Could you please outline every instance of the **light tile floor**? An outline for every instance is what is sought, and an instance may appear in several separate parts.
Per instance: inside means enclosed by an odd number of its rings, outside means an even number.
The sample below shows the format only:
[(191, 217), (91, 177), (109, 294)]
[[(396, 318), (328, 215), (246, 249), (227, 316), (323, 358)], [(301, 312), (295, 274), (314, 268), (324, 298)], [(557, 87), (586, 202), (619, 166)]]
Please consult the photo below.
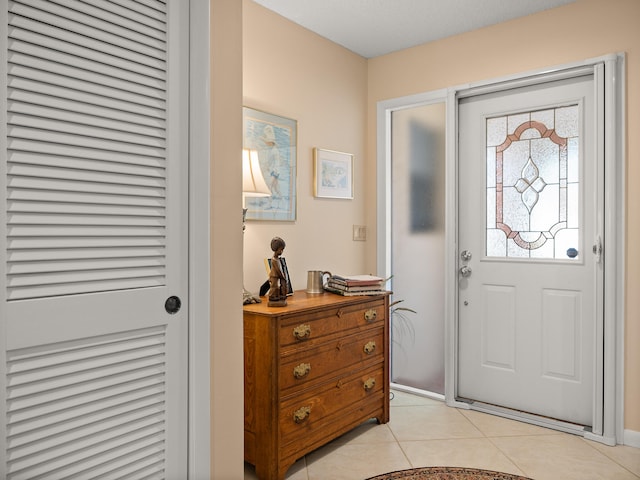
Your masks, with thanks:
[[(513, 473), (539, 480), (588, 480), (592, 479), (623, 480), (640, 480), (640, 449), (626, 446), (609, 447), (577, 436), (477, 412), (448, 407), (441, 402), (401, 392), (395, 391), (391, 404), (391, 421), (385, 425), (378, 425), (373, 419), (296, 462), (287, 472), (286, 480), (361, 480), (387, 472), (421, 466), (464, 466)], [(253, 466), (245, 464), (245, 480), (257, 479)]]

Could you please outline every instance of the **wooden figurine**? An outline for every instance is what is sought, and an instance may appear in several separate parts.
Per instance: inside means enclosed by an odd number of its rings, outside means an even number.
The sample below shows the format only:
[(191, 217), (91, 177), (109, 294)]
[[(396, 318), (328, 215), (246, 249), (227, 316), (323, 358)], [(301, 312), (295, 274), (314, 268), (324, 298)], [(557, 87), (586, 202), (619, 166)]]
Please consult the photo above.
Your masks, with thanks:
[(286, 306), (287, 302), (288, 284), (280, 259), (286, 245), (283, 239), (279, 237), (274, 237), (271, 241), (271, 248), (273, 252), (273, 256), (271, 260), (271, 267), (269, 275), (269, 280), (270, 288), (267, 294), (269, 306)]

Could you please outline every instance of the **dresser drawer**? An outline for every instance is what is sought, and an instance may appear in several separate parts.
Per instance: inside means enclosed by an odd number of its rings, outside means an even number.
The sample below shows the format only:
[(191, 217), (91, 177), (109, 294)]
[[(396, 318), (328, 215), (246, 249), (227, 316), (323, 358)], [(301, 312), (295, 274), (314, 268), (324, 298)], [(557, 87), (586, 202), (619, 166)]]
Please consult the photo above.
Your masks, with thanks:
[(358, 406), (371, 401), (382, 407), (382, 396), (385, 390), (384, 385), (384, 370), (381, 364), (344, 377), (322, 384), (294, 398), (282, 401), (280, 411), (280, 433), (282, 445), (294, 443), (300, 448), (312, 444), (317, 435), (324, 435), (323, 429), (329, 424), (345, 424), (352, 421), (351, 410), (356, 410)]
[(291, 351), (287, 354), (282, 355), (279, 376), (279, 385), (282, 397), (284, 397), (297, 391), (301, 388), (307, 388), (318, 382), (322, 382), (333, 376), (339, 375), (343, 376), (357, 369), (383, 361), (386, 349), (384, 342), (384, 327), (379, 327), (345, 337), (339, 337), (307, 349)]
[(281, 347), (300, 345), (306, 342), (312, 342), (323, 337), (332, 336), (343, 336), (351, 331), (376, 326), (384, 326), (386, 314), (384, 300), (380, 299), (363, 304), (351, 305), (326, 309), (306, 315), (303, 320), (299, 317), (290, 318), (282, 321), (279, 331), (279, 343)]

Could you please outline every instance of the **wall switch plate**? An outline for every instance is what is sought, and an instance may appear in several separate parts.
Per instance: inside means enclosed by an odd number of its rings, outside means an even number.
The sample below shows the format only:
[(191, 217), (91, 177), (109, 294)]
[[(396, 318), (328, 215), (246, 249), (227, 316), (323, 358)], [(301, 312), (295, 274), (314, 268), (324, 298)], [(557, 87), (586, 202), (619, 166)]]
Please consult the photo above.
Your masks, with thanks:
[(367, 236), (366, 226), (362, 225), (353, 225), (353, 241), (366, 241), (366, 234)]

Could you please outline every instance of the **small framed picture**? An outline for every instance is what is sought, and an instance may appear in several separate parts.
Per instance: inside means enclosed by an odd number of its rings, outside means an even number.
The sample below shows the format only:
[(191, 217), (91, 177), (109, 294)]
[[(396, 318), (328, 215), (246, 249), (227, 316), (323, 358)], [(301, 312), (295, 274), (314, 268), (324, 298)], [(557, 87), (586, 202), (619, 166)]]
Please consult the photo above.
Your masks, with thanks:
[(354, 156), (351, 154), (318, 148), (314, 148), (314, 195), (317, 197), (347, 199), (354, 199), (353, 184), (353, 168)]
[[(287, 292), (287, 296), (293, 295), (294, 292), (290, 278), (288, 268), (286, 263), (286, 259), (283, 257), (279, 257), (280, 263), (281, 263), (282, 273), (284, 274), (285, 278)], [(269, 275), (271, 268), (271, 258), (264, 258), (264, 262), (267, 273)]]

